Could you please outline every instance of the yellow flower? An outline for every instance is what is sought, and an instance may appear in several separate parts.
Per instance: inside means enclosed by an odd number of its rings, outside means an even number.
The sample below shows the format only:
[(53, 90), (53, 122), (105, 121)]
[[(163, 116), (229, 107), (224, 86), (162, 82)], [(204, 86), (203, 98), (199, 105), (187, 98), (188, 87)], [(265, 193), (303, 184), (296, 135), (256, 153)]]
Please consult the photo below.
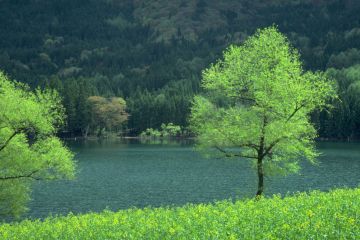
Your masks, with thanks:
[(305, 229), (309, 226), (309, 222), (305, 222), (300, 224), (300, 229)]
[(348, 221), (350, 225), (354, 225), (355, 223), (355, 219), (353, 218), (349, 218)]
[(286, 230), (290, 229), (290, 225), (285, 223), (286, 224), (282, 224), (284, 225), (282, 226), (284, 230)]
[(307, 216), (310, 218), (314, 216), (315, 215), (312, 210), (308, 210), (307, 212)]
[(176, 230), (175, 229), (171, 227), (169, 230), (169, 231), (171, 235), (175, 234)]
[(282, 208), (283, 213), (287, 213), (288, 212), (288, 208), (284, 207), (285, 208)]
[(321, 222), (317, 222), (315, 225), (315, 227), (316, 229), (320, 229), (322, 224)]
[(229, 237), (229, 240), (236, 240), (237, 239), (236, 235), (232, 233)]

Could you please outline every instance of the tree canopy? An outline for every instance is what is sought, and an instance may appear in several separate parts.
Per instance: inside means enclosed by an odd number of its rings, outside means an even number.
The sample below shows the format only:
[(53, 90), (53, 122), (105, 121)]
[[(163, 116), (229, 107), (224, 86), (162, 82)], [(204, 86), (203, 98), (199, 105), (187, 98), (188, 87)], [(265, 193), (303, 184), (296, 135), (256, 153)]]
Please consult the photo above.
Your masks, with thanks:
[(196, 96), (193, 105), (191, 115), (191, 122), (192, 128), (197, 135), (199, 147), (207, 149), (212, 148), (217, 150), (222, 156), (252, 159), (257, 167), (259, 182), (257, 195), (261, 195), (263, 191), (263, 177), (272, 173), (282, 173), (297, 172), (299, 168), (298, 161), (304, 157), (314, 163), (318, 154), (314, 147), (314, 139), (316, 135), (316, 130), (310, 120), (310, 113), (317, 109), (326, 107), (328, 100), (336, 96), (336, 92), (333, 82), (327, 79), (324, 73), (318, 72), (304, 71), (301, 64), (297, 50), (291, 47), (287, 38), (278, 31), (276, 27), (270, 27), (258, 31), (240, 46), (232, 46), (225, 51), (223, 59), (212, 65), (203, 72), (202, 86), (205, 94)]
[[(84, 136), (91, 119), (87, 117), (88, 109), (84, 108), (88, 96), (121, 97), (126, 100), (129, 118), (126, 124), (130, 135), (136, 135), (149, 128), (157, 129), (164, 123), (172, 123), (186, 127), (190, 109), (190, 102), (194, 95), (198, 93), (201, 77), (201, 70), (221, 56), (222, 50), (233, 44), (240, 44), (259, 27), (277, 24), (279, 28), (300, 51), (305, 69), (325, 71), (329, 67), (340, 69), (347, 68), (360, 63), (360, 22), (357, 15), (360, 10), (360, 1), (356, 0), (268, 0), (206, 0), (178, 0), (170, 1), (162, 0), (146, 1), (114, 0), (84, 1), (62, 0), (57, 1), (37, 0), (16, 1), (12, 0), (1, 0), (0, 5), (0, 65), (6, 73), (13, 78), (28, 84), (33, 88), (40, 87), (50, 87), (56, 89), (63, 98), (63, 104), (66, 109), (67, 123), (61, 130), (62, 136)], [(359, 139), (360, 126), (352, 124), (352, 129), (338, 134), (332, 130), (342, 128), (342, 122), (351, 122), (350, 117), (356, 113), (353, 107), (343, 106), (353, 112), (342, 115), (337, 114), (339, 105), (335, 105), (332, 116), (328, 118), (323, 112), (315, 122), (322, 130), (318, 133), (324, 138)], [(341, 81), (341, 74), (336, 74), (336, 80)], [(40, 13), (34, 18), (34, 12)]]
[(339, 70), (333, 68), (327, 69), (327, 75), (332, 78), (338, 79), (337, 84), (339, 99), (337, 99), (333, 102), (334, 108), (331, 112), (325, 112), (321, 117), (322, 123), (318, 124), (323, 127), (320, 129), (323, 136), (325, 133), (333, 138), (342, 139), (360, 139), (360, 132), (356, 129), (360, 129), (360, 66), (359, 64)]
[(125, 100), (119, 97), (115, 97), (108, 99), (98, 96), (91, 96), (87, 99), (90, 105), (91, 112), (90, 110), (92, 129), (98, 129), (98, 136), (102, 135), (102, 130), (107, 130), (111, 132), (113, 130), (120, 130), (124, 123), (128, 119), (128, 115), (126, 112), (126, 104)]
[(31, 180), (49, 180), (74, 177), (75, 164), (73, 160), (73, 155), (55, 135), (57, 130), (64, 122), (64, 109), (61, 105), (61, 100), (56, 92), (48, 90), (31, 92), (28, 86), (16, 82), (12, 82), (0, 71), (0, 107), (1, 111), (0, 116), (0, 215), (18, 215), (26, 210), (25, 204), (29, 198)]

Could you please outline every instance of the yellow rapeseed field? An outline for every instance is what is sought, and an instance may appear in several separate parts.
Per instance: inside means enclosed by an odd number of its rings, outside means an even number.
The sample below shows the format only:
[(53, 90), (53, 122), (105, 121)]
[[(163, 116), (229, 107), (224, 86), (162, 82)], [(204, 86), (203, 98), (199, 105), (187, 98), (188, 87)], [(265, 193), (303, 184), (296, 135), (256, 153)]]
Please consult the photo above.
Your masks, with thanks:
[(309, 193), (301, 193), (282, 198), (278, 196), (256, 200), (251, 199), (232, 202), (227, 200), (209, 204), (188, 205), (181, 207), (167, 207), (123, 210), (117, 212), (105, 211), (101, 213), (92, 213), (80, 215), (70, 215), (62, 217), (50, 217), (42, 221), (38, 220), (34, 221), (27, 220), (17, 223), (5, 223), (0, 226), (0, 239), (98, 239), (360, 239), (360, 188), (355, 189), (338, 189), (326, 193), (316, 191)]

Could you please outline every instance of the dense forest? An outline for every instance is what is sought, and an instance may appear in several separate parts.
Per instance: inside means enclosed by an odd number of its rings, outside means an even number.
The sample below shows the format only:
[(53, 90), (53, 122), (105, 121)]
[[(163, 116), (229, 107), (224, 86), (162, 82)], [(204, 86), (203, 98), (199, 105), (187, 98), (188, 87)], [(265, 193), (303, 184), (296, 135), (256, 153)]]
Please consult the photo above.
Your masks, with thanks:
[(0, 69), (4, 70), (11, 78), (27, 83), (32, 87), (49, 87), (58, 90), (63, 99), (67, 115), (67, 126), (61, 130), (63, 136), (81, 136), (98, 127), (92, 113), (94, 100), (112, 108), (126, 110), (121, 116), (122, 132), (129, 135), (136, 135), (148, 128), (160, 128), (162, 123), (172, 123), (186, 127), (193, 95), (200, 91), (201, 71), (221, 56), (222, 51), (232, 44), (240, 44), (258, 28), (275, 24), (299, 50), (305, 69), (327, 71), (328, 76), (337, 80), (339, 99), (334, 100), (332, 109), (313, 114), (313, 121), (319, 129), (320, 136), (325, 138), (352, 139), (360, 139), (360, 15), (360, 1), (354, 0), (226, 0), (222, 1), (210, 0), (156, 0), (152, 1), (138, 0), (0, 0)]

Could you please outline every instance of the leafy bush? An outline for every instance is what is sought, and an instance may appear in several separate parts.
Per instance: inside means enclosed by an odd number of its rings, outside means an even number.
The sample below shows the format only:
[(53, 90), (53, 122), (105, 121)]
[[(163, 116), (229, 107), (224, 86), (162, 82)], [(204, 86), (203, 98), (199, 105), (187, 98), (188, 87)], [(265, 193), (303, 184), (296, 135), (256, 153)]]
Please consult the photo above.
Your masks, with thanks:
[(181, 127), (173, 124), (173, 123), (164, 124), (164, 122), (161, 126), (161, 132), (163, 137), (167, 137), (168, 136), (173, 137), (177, 137), (181, 135), (182, 133)]
[(148, 128), (140, 134), (140, 137), (146, 138), (150, 137), (148, 138), (157, 138), (161, 136), (161, 133), (157, 130), (152, 128)]
[(154, 129), (152, 128), (148, 128), (140, 134), (140, 137), (147, 138), (159, 138), (174, 137), (178, 137), (182, 135), (182, 130), (180, 126), (174, 125), (173, 123), (163, 124), (165, 123), (161, 124), (161, 130)]
[(270, 199), (262, 198), (257, 201), (252, 200), (236, 201), (222, 201), (211, 204), (187, 205), (183, 207), (170, 208), (166, 207), (160, 208), (131, 209), (115, 212), (106, 211), (100, 214), (92, 213), (77, 216), (71, 214), (65, 217), (48, 218), (43, 221), (38, 220), (34, 221), (26, 220), (20, 223), (4, 224), (0, 226), (0, 239), (7, 239), (190, 239), (322, 239), (356, 239), (360, 234), (360, 188), (352, 190), (335, 190), (328, 193), (323, 193), (316, 191), (309, 194), (301, 193), (283, 198), (276, 196)]

